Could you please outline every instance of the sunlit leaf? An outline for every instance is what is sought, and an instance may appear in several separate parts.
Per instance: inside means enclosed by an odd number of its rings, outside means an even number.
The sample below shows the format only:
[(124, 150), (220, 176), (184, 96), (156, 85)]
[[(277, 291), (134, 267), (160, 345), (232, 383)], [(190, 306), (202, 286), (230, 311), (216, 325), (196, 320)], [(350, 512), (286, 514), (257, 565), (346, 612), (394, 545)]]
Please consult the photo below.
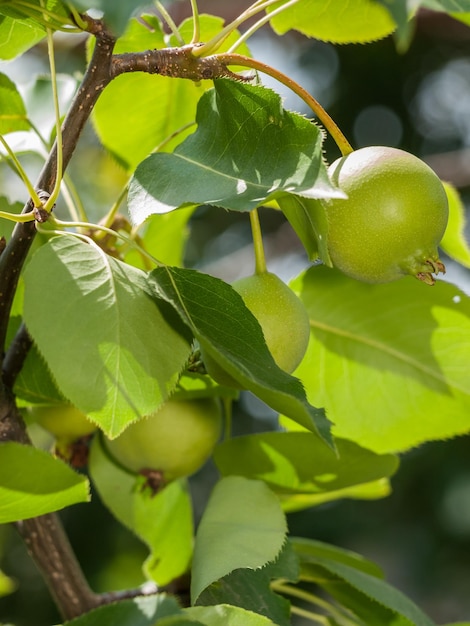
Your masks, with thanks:
[(335, 270), (322, 267), (313, 267), (291, 285), (300, 295), (309, 312), (311, 322), (311, 339), (306, 356), (296, 373), (304, 383), (311, 402), (325, 407), (336, 436), (354, 441), (365, 447), (380, 453), (406, 450), (423, 442), (467, 433), (470, 429), (470, 388), (468, 382), (468, 365), (470, 358), (470, 299), (452, 284), (441, 282), (430, 288), (409, 277), (388, 284), (370, 285), (350, 279)]
[(191, 594), (193, 604), (204, 589), (214, 582), (238, 568), (258, 569), (277, 558), (285, 541), (287, 531), (286, 522), (277, 498), (263, 482), (250, 480), (240, 477), (233, 476), (225, 478), (218, 482), (213, 491), (197, 531), (192, 571)]
[(89, 501), (88, 479), (76, 473), (66, 464), (41, 450), (14, 442), (0, 443), (0, 524), (34, 517), (62, 509), (72, 504)]
[[(296, 30), (307, 36), (335, 43), (364, 43), (382, 38), (393, 32), (395, 24), (387, 10), (374, 0), (330, 0), (326, 6), (324, 0), (301, 0), (271, 19), (271, 25), (278, 34), (283, 34), (292, 29)], [(267, 10), (272, 11), (282, 4), (281, 1)]]
[(284, 110), (279, 95), (266, 88), (223, 79), (214, 81), (215, 88), (203, 95), (198, 105), (197, 118), (198, 129), (170, 154), (160, 153), (152, 154), (138, 166), (130, 185), (129, 196), (129, 209), (133, 222), (140, 223), (153, 213), (164, 213), (188, 204), (212, 204), (233, 210), (249, 211), (265, 200), (285, 192), (316, 198), (338, 195), (329, 182), (322, 154), (322, 136), (319, 128), (301, 115)]
[(26, 18), (22, 19), (16, 19), (7, 15), (3, 15), (0, 8), (0, 59), (6, 60), (10, 60), (22, 54), (37, 43), (43, 39), (46, 35), (44, 28), (31, 19)]
[(102, 428), (111, 437), (117, 436), (129, 422), (152, 412), (169, 396), (190, 353), (190, 338), (179, 318), (168, 305), (160, 301), (158, 305), (149, 294), (145, 273), (110, 257), (96, 246), (87, 244), (74, 237), (56, 237), (38, 250), (25, 271), (24, 318), (29, 331), (46, 362), (61, 393)]
[(0, 73), (0, 134), (4, 135), (13, 131), (28, 130), (29, 126), (26, 114), (26, 110), (22, 99), (14, 83), (5, 75)]

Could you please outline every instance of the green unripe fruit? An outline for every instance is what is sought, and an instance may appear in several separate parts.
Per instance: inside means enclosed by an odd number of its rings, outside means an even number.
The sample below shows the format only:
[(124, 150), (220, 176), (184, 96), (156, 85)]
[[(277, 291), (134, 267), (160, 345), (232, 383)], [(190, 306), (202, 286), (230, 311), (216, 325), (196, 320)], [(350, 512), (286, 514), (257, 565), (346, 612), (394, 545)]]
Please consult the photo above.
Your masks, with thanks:
[[(310, 333), (310, 326), (308, 314), (302, 302), (292, 290), (276, 274), (265, 272), (247, 277), (234, 282), (232, 286), (241, 296), (246, 306), (257, 319), (262, 329), (266, 343), (277, 365), (286, 372), (292, 373), (300, 363), (307, 349)], [(232, 386), (240, 385), (230, 376), (208, 355), (202, 354), (207, 371), (215, 380), (221, 384)]]
[(163, 404), (157, 412), (132, 424), (116, 439), (106, 441), (106, 446), (112, 457), (124, 467), (136, 473), (151, 470), (162, 473), (164, 482), (167, 483), (174, 479), (193, 474), (207, 461), (220, 436), (222, 420), (219, 402), (214, 397), (195, 400), (170, 400)]
[(28, 411), (31, 418), (54, 436), (58, 442), (65, 443), (70, 443), (91, 434), (96, 430), (97, 426), (86, 417), (83, 413), (73, 406), (65, 404), (61, 405), (56, 404), (54, 405), (35, 405), (30, 407)]
[(324, 201), (328, 222), (328, 250), (333, 264), (345, 274), (362, 281), (376, 283), (393, 281), (405, 275), (410, 274), (429, 284), (434, 284), (433, 273), (445, 272), (445, 268), (438, 256), (437, 247), (443, 237), (448, 219), (448, 205), (446, 193), (440, 180), (430, 167), (414, 155), (391, 147), (372, 146), (360, 149), (335, 161), (329, 168), (329, 174), (334, 183), (348, 196), (344, 199), (332, 198)]

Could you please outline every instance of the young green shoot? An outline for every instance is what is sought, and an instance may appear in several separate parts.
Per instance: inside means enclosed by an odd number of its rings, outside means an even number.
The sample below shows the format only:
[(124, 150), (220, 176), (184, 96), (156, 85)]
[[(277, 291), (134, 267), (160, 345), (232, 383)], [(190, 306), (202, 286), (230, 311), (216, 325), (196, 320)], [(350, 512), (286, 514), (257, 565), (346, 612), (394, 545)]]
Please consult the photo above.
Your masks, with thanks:
[(45, 203), (44, 208), (47, 212), (51, 213), (60, 192), (60, 188), (63, 174), (63, 157), (62, 132), (58, 92), (57, 79), (54, 51), (53, 34), (52, 29), (46, 28), (47, 37), (47, 41), (53, 98), (55, 117), (56, 138), (57, 160), (57, 166), (54, 187), (49, 198)]
[(168, 27), (180, 46), (184, 46), (185, 42), (180, 32), (179, 31), (177, 26), (169, 13), (159, 0), (155, 0), (155, 6), (161, 15)]
[(286, 9), (296, 4), (299, 0), (290, 0), (290, 1), (271, 12), (267, 14), (261, 18), (241, 35), (237, 41), (232, 45), (228, 51), (230, 53), (235, 52), (235, 50), (265, 24), (271, 20), (274, 16), (282, 12)]
[[(18, 175), (24, 183), (32, 201), (33, 205), (37, 209), (43, 205), (34, 187), (33, 183), (29, 180), (28, 176), (24, 170), (16, 155), (10, 147), (7, 141), (3, 135), (0, 135), (0, 142), (5, 149), (13, 164), (14, 168)], [(29, 222), (30, 219), (25, 220), (21, 219), (16, 219), (21, 216), (13, 214), (7, 214), (15, 217), (5, 219), (11, 219), (15, 222)], [(7, 217), (4, 214), (3, 217)], [(22, 215), (27, 215), (26, 213)]]
[[(210, 40), (202, 46), (198, 47), (193, 50), (193, 55), (198, 57), (206, 56), (215, 52), (221, 46), (228, 36), (247, 20), (252, 18), (258, 13), (264, 10), (268, 7), (279, 2), (279, 0), (262, 0), (254, 3), (234, 20), (226, 26), (216, 35)], [(300, 0), (293, 0), (279, 8), (279, 13), (289, 5), (294, 4)]]
[(195, 44), (199, 43), (200, 39), (200, 25), (199, 12), (197, 4), (197, 0), (190, 0), (193, 18), (193, 35), (190, 43)]

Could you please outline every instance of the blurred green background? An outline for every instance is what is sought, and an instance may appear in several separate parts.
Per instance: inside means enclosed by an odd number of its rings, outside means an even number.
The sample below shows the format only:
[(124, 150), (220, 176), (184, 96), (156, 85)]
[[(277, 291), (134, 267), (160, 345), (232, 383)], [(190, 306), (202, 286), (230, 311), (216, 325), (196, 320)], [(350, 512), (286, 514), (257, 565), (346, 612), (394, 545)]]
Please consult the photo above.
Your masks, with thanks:
[[(294, 77), (323, 104), (355, 147), (373, 144), (393, 145), (411, 151), (427, 161), (443, 179), (455, 183), (468, 207), (470, 188), (470, 29), (440, 13), (421, 11), (409, 50), (399, 55), (392, 37), (371, 44), (334, 46), (292, 34), (274, 38), (268, 26), (249, 41), (253, 55)], [(403, 456), (401, 468), (392, 482), (393, 494), (382, 501), (344, 501), (289, 515), (290, 533), (315, 538), (358, 551), (382, 566), (388, 579), (416, 602), (439, 624), (470, 619), (470, 437), (463, 437), (451, 441), (430, 443)], [(146, 554), (145, 547), (114, 521), (95, 496), (91, 504), (74, 506), (60, 514), (87, 576), (97, 591), (137, 586), (144, 581), (139, 567)], [(247, 216), (201, 206), (193, 218), (186, 262), (230, 281), (251, 271), (250, 227)], [(23, 626), (48, 626), (61, 621), (40, 578), (13, 527), (0, 526), (0, 568), (19, 584), (16, 591), (0, 600), (0, 622)], [(94, 218), (104, 214), (114, 200), (125, 179), (123, 172), (100, 147), (89, 125), (69, 168)], [(298, 242), (277, 211), (265, 210), (260, 211), (270, 269), (288, 281), (307, 264)], [(260, 431), (274, 426), (272, 412), (249, 396), (243, 394), (236, 408), (236, 432)], [(0, 69), (25, 86), (38, 74), (48, 69), (45, 46), (39, 46), (13, 63), (0, 63)], [(80, 74), (84, 68), (84, 39), (74, 36), (57, 38), (59, 71)], [(196, 516), (200, 515), (216, 473), (210, 465), (191, 479)], [(200, 11), (233, 17), (249, 2), (199, 1)], [(5, 166), (0, 164), (0, 188), (11, 200), (24, 202), (24, 191)], [(446, 260), (448, 271), (446, 277), (470, 294), (470, 272)], [(286, 107), (310, 115), (298, 99), (271, 82), (262, 80), (282, 94)], [(189, 1), (167, 3), (177, 23), (188, 15)], [(339, 155), (336, 146), (328, 139), (325, 145), (325, 157), (331, 161)], [(37, 157), (29, 155), (24, 161), (33, 176), (41, 164)]]

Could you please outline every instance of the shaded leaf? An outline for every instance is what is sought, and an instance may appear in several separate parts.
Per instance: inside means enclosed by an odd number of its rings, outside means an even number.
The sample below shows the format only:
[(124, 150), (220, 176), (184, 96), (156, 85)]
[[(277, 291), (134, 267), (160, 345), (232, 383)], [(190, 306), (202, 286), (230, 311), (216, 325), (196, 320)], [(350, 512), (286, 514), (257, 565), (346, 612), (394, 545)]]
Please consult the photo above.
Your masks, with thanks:
[(59, 510), (79, 502), (85, 502), (89, 500), (88, 480), (71, 469), (68, 465), (45, 452), (36, 448), (14, 442), (0, 443), (0, 524), (30, 518)]
[(129, 195), (129, 209), (133, 223), (140, 223), (153, 213), (164, 213), (188, 204), (212, 204), (237, 211), (249, 211), (265, 200), (283, 191), (310, 197), (327, 197), (339, 194), (330, 184), (322, 156), (322, 135), (316, 126), (300, 115), (282, 109), (280, 96), (265, 88), (222, 79), (214, 82), (215, 88), (203, 95), (199, 101), (196, 120), (198, 129), (170, 154), (162, 153), (152, 154), (139, 165), (130, 184)]
[(276, 365), (265, 343), (260, 325), (245, 305), (240, 295), (224, 281), (193, 270), (166, 267), (157, 269), (150, 275), (151, 283), (157, 294), (172, 304), (191, 329), (202, 348), (244, 387), (250, 390), (278, 412), (284, 413), (310, 430), (316, 430), (325, 441), (331, 444), (328, 421), (322, 411), (311, 406), (306, 402), (303, 388), (300, 381), (287, 374)]
[(134, 0), (121, 0), (117, 3), (113, 0), (74, 0), (73, 4), (81, 10), (86, 11), (93, 8), (103, 12), (107, 26), (112, 29), (115, 35), (118, 36), (123, 32), (131, 16), (137, 13), (143, 8), (148, 6), (148, 2), (141, 2)]
[(271, 580), (278, 578), (294, 582), (298, 579), (299, 571), (299, 565), (298, 558), (288, 541), (276, 561), (256, 570), (242, 569), (236, 570), (207, 587), (198, 598), (197, 605), (231, 604), (261, 614), (270, 619), (278, 626), (290, 626), (290, 602), (271, 590)]
[(213, 491), (197, 531), (192, 569), (191, 592), (192, 604), (196, 601), (202, 591), (211, 584), (236, 569), (243, 568), (258, 569), (277, 558), (285, 541), (287, 528), (285, 519), (276, 496), (262, 482), (248, 480), (241, 477), (228, 477), (219, 481)]
[(130, 600), (124, 600), (103, 606), (93, 610), (79, 617), (66, 622), (66, 626), (103, 626), (107, 625), (118, 626), (154, 626), (156, 622), (159, 624), (161, 619), (171, 615), (178, 615), (182, 612), (175, 598), (162, 593), (157, 595), (140, 597)]
[(152, 412), (169, 396), (190, 353), (190, 340), (187, 331), (171, 308), (159, 301), (158, 305), (148, 292), (146, 274), (107, 255), (96, 246), (87, 244), (74, 237), (61, 236), (53, 239), (37, 251), (25, 272), (24, 319), (29, 331), (51, 371), (61, 393), (106, 432), (109, 437), (118, 436), (129, 422)]
[[(283, 34), (292, 29), (296, 30), (307, 36), (334, 43), (365, 43), (385, 37), (393, 32), (395, 24), (387, 10), (372, 0), (355, 0), (351, 2), (347, 0), (330, 0), (326, 9), (324, 0), (301, 0), (272, 18), (270, 22), (274, 30), (279, 34)], [(267, 12), (272, 11), (282, 4), (281, 2), (269, 8)]]
[(398, 458), (392, 455), (377, 455), (350, 441), (335, 439), (336, 452), (324, 445), (315, 434), (307, 432), (267, 432), (233, 438), (218, 445), (214, 452), (215, 462), (223, 475), (234, 474), (265, 481), (272, 489), (281, 493), (320, 493), (338, 490), (390, 476), (398, 469)]
[[(415, 626), (435, 626), (434, 622), (427, 616), (406, 596), (400, 591), (387, 583), (374, 573), (364, 571), (364, 561), (351, 559), (347, 563), (340, 551), (333, 549), (328, 555), (328, 550), (324, 554), (305, 551), (305, 545), (298, 546), (295, 541), (293, 544), (301, 560), (301, 579), (310, 580), (323, 588), (344, 606), (349, 609), (368, 624), (376, 626), (393, 626), (397, 624)], [(397, 621), (397, 615), (405, 619)]]
[(192, 554), (193, 536), (192, 508), (186, 481), (174, 481), (155, 495), (143, 488), (142, 478), (125, 470), (112, 462), (104, 450), (99, 437), (95, 437), (91, 449), (89, 464), (91, 478), (102, 500), (116, 518), (133, 532), (148, 546), (150, 553), (143, 566), (146, 575), (160, 585), (165, 585), (188, 570)]
[(358, 442), (362, 446), (381, 453), (405, 450), (422, 442), (463, 434), (470, 430), (470, 392), (468, 373), (470, 354), (470, 299), (453, 285), (441, 282), (430, 288), (409, 277), (388, 284), (372, 285), (350, 279), (333, 269), (314, 267), (290, 284), (301, 297), (310, 315), (311, 339), (306, 356), (296, 372), (305, 384), (310, 401), (325, 406), (336, 436)]

